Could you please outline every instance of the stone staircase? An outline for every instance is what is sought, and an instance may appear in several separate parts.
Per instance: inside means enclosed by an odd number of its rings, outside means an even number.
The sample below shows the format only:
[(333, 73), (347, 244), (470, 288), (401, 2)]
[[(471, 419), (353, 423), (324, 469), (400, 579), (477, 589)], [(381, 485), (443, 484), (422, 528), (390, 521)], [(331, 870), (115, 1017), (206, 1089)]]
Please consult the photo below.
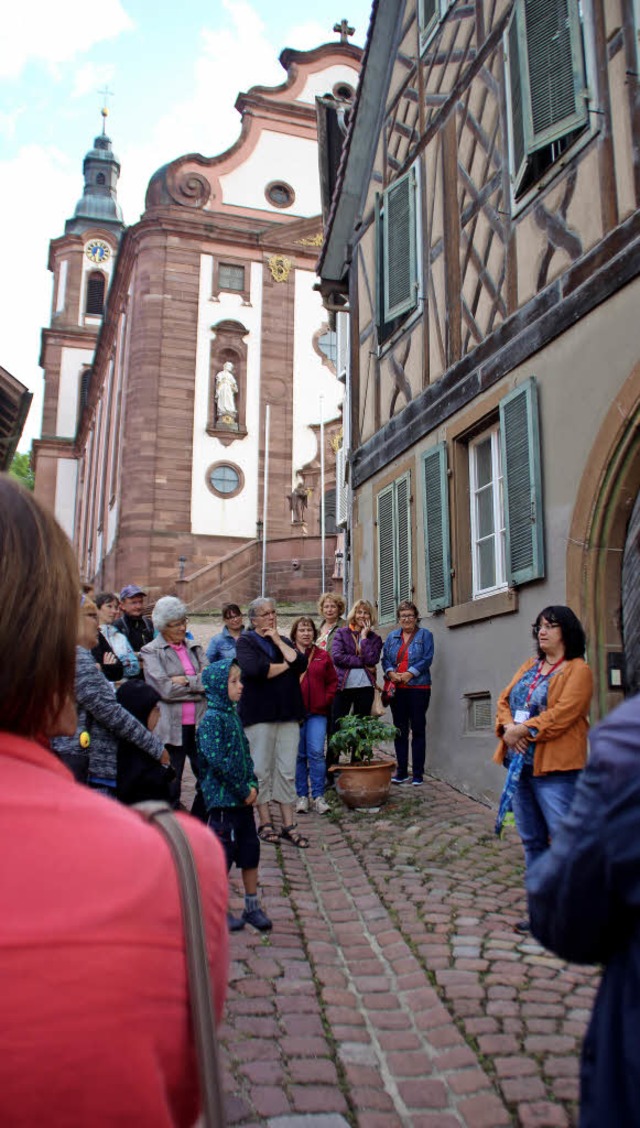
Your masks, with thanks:
[[(335, 536), (325, 536), (325, 579), (322, 585), (321, 540), (320, 536), (299, 536), (270, 540), (267, 547), (266, 578), (266, 593), (279, 601), (290, 603), (315, 601), (322, 590), (341, 590), (342, 582), (331, 579), (334, 566)], [(192, 613), (206, 613), (219, 609), (224, 602), (233, 601), (244, 606), (261, 593), (262, 543), (254, 539), (175, 583), (176, 595), (185, 602)]]

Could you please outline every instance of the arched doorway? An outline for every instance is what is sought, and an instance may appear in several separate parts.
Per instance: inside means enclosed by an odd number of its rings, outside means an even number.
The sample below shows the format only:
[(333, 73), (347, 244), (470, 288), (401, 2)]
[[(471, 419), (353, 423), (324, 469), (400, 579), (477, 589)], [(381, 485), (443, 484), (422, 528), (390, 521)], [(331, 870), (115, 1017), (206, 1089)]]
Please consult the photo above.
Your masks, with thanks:
[(616, 397), (591, 449), (577, 494), (567, 549), (567, 601), (576, 611), (586, 628), (588, 641), (588, 658), (595, 674), (594, 713), (597, 720), (622, 701), (623, 687), (619, 672), (624, 664), (623, 629), (623, 559), (633, 513), (640, 490), (640, 364), (633, 371)]
[(631, 694), (640, 692), (640, 493), (636, 498), (627, 532), (622, 568), (622, 628), (625, 668), (625, 688), (627, 693)]

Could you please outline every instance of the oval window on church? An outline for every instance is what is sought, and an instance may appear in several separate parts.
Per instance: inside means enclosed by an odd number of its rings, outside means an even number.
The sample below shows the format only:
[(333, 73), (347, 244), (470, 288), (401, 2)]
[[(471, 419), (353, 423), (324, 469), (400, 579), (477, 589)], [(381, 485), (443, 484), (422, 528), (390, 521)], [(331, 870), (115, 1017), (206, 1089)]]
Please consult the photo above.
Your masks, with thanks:
[(239, 467), (225, 462), (218, 462), (209, 467), (206, 474), (207, 487), (217, 496), (226, 499), (232, 498), (242, 491), (244, 483), (244, 477)]
[(268, 201), (274, 206), (280, 208), (287, 208), (291, 206), (295, 199), (295, 194), (291, 186), (284, 182), (273, 182), (268, 184), (265, 190), (265, 194)]

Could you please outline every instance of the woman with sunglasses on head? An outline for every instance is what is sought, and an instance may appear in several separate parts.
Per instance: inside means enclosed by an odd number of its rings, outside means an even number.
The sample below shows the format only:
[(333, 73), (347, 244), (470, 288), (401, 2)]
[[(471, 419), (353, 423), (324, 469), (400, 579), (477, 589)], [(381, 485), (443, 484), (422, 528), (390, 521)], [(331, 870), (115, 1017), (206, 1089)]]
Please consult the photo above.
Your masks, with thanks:
[(426, 749), (426, 714), (430, 703), (431, 685), (431, 666), (434, 654), (434, 642), (432, 632), (419, 626), (420, 619), (417, 606), (407, 599), (398, 604), (397, 615), (399, 626), (388, 635), (383, 646), (382, 663), (385, 680), (385, 694), (389, 697), (393, 721), (398, 731), (395, 741), (397, 771), (391, 782), (400, 785), (408, 782), (409, 731), (411, 733), (412, 784), (419, 787), (423, 783)]
[(237, 641), (244, 631), (243, 614), (238, 604), (229, 602), (222, 605), (222, 616), (224, 623), (223, 630), (212, 637), (207, 647), (206, 654), (209, 663), (225, 659), (235, 659)]
[[(554, 604), (541, 610), (532, 628), (538, 654), (523, 664), (503, 691), (497, 704), (496, 733), (501, 739), (493, 760), (508, 767), (508, 774), (498, 816), (497, 831), (508, 808), (512, 807), (518, 832), (524, 847), (526, 869), (547, 850), (550, 841), (569, 810), (580, 771), (585, 767), (587, 753), (588, 715), (593, 689), (592, 673), (584, 659), (586, 643), (583, 626), (569, 607)], [(520, 932), (528, 931), (529, 921), (520, 921), (514, 928)]]

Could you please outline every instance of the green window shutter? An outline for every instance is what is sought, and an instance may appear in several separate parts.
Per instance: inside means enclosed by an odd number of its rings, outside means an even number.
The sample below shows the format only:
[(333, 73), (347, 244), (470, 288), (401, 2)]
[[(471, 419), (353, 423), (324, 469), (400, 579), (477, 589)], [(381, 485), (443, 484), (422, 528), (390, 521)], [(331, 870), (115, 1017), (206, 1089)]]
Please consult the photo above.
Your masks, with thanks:
[(410, 473), (406, 473), (394, 483), (395, 488), (396, 530), (396, 597), (397, 603), (403, 600), (410, 600), (412, 596), (412, 541), (411, 518), (411, 484)]
[(392, 484), (381, 491), (377, 499), (378, 545), (378, 610), (380, 622), (395, 620), (395, 551), (394, 488)]
[(417, 302), (416, 207), (416, 179), (415, 168), (390, 186), (384, 193), (384, 212), (382, 229), (383, 241), (383, 321), (388, 321), (414, 308)]
[(507, 568), (507, 578), (510, 585), (518, 585), (544, 576), (544, 549), (539, 426), (536, 383), (533, 377), (505, 397), (500, 404), (500, 435), (503, 471)]
[(423, 494), (426, 570), (427, 604), (430, 611), (446, 608), (451, 605), (451, 560), (450, 556), (447, 457), (446, 443), (441, 443), (423, 456)]
[(375, 278), (376, 320), (379, 327), (383, 326), (385, 321), (384, 312), (384, 240), (383, 236), (384, 222), (382, 211), (382, 197), (381, 193), (376, 193), (375, 208), (375, 245), (376, 261)]
[(586, 85), (578, 0), (524, 0), (531, 122), (531, 138), (530, 151), (535, 151), (587, 123), (588, 113), (585, 95)]
[(439, 0), (419, 0), (419, 18), (421, 34), (423, 38), (430, 32), (439, 15)]
[(511, 143), (514, 183), (518, 185), (526, 168), (527, 152), (525, 137), (522, 68), (523, 63), (520, 48), (520, 7), (515, 6), (507, 31), (507, 55), (510, 97), (510, 109)]

